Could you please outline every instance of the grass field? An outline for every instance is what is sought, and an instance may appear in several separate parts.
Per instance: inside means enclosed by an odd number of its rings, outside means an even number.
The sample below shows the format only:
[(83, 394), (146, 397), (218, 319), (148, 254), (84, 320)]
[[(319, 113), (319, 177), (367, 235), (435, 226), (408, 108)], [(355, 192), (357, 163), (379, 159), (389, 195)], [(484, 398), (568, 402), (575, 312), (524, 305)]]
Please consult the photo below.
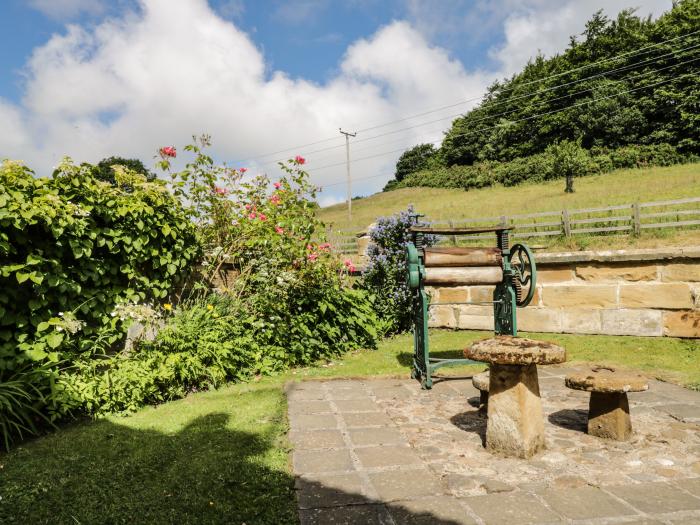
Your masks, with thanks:
[[(381, 376), (408, 376), (413, 338), (408, 334), (385, 340), (378, 349), (357, 351), (332, 361), (246, 384), (233, 384), (215, 391), (193, 394), (184, 399), (144, 409), (128, 417), (110, 416), (97, 421), (76, 423), (47, 436), (29, 442), (7, 454), (0, 454), (0, 523), (65, 524), (110, 523), (297, 524), (293, 480), (289, 465), (284, 382), (296, 379)], [(608, 363), (642, 370), (649, 375), (700, 388), (700, 343), (681, 339), (541, 334), (524, 334), (558, 342), (566, 347), (570, 361)], [(436, 330), (430, 333), (434, 354), (457, 356), (471, 341), (491, 335), (485, 332)], [(483, 365), (451, 369), (445, 373), (464, 374), (483, 369)]]
[[(404, 210), (409, 204), (413, 204), (418, 212), (425, 214), (430, 220), (441, 220), (485, 217), (593, 207), (700, 196), (700, 164), (688, 164), (679, 166), (615, 171), (607, 174), (584, 177), (575, 180), (575, 194), (564, 194), (564, 180), (558, 180), (537, 184), (526, 184), (509, 188), (495, 187), (466, 191), (456, 189), (408, 188), (373, 195), (353, 202), (353, 220), (348, 222), (346, 204), (340, 204), (321, 209), (318, 216), (336, 229), (362, 231), (378, 217)], [(537, 244), (546, 242), (554, 247), (575, 249), (613, 245), (647, 247), (696, 241), (700, 238), (700, 230), (661, 230), (634, 238), (628, 235), (604, 236), (576, 236), (570, 241), (537, 239)]]

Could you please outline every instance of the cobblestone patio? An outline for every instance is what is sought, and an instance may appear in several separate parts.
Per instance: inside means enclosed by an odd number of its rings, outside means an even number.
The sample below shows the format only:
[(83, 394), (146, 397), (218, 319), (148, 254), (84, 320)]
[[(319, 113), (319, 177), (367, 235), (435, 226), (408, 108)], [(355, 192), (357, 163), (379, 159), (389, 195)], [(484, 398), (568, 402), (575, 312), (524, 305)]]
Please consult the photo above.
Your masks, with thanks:
[(547, 450), (528, 460), (500, 458), (488, 453), (482, 445), (487, 420), (477, 410), (479, 394), (468, 379), (438, 381), (431, 391), (422, 391), (416, 381), (398, 379), (316, 381), (289, 384), (287, 389), (294, 472), (296, 479), (301, 524), (536, 524), (563, 523), (586, 524), (700, 524), (700, 393), (652, 380), (648, 392), (629, 395), (634, 435), (628, 443), (603, 440), (585, 434), (589, 393), (565, 389), (563, 377), (572, 367), (538, 367), (545, 419)]

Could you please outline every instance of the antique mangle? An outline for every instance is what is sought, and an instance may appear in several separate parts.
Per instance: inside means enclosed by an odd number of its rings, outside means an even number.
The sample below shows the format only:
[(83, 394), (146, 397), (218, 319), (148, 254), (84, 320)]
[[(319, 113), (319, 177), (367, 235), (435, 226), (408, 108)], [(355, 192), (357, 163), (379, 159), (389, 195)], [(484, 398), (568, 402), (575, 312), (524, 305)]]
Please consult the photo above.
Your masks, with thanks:
[[(445, 359), (430, 357), (428, 331), (429, 309), (434, 306), (451, 305), (475, 305), (493, 304), (495, 335), (517, 335), (516, 307), (524, 307), (530, 303), (536, 288), (536, 263), (531, 251), (525, 244), (515, 244), (509, 248), (509, 233), (514, 228), (505, 226), (466, 228), (432, 228), (416, 224), (410, 228), (411, 240), (407, 246), (407, 279), (413, 295), (414, 349), (412, 377), (420, 380), (423, 388), (428, 389), (432, 387), (432, 375), (439, 367), (475, 363), (467, 359)], [(444, 286), (495, 285), (492, 301), (473, 301), (457, 303), (431, 303), (425, 285), (430, 286)], [(425, 237), (431, 235), (464, 236), (485, 233), (495, 233), (496, 247), (425, 247)]]

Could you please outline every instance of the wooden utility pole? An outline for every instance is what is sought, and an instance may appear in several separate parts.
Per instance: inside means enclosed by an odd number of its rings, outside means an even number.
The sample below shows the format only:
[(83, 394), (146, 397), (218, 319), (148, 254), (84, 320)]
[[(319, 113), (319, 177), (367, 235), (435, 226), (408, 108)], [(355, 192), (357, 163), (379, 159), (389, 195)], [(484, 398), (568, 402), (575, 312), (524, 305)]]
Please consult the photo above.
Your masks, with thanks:
[(346, 159), (347, 181), (347, 193), (348, 215), (348, 219), (351, 220), (352, 218), (352, 205), (351, 182), (350, 159), (350, 153), (349, 138), (350, 136), (355, 137), (357, 132), (353, 133), (343, 131), (341, 127), (339, 129), (341, 134), (345, 135), (346, 143)]

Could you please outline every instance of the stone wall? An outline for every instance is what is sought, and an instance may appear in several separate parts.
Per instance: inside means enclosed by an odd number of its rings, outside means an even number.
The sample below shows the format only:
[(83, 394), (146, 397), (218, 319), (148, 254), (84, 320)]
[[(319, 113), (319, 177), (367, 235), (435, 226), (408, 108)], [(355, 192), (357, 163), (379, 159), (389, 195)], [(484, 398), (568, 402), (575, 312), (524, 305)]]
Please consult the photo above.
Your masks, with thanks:
[[(530, 305), (517, 311), (519, 330), (527, 331), (622, 335), (692, 337), (700, 337), (700, 246), (688, 248), (556, 253), (539, 253), (535, 255), (538, 268), (538, 281), (536, 293)], [(431, 308), (431, 326), (467, 329), (493, 330), (493, 306), (461, 305), (457, 306), (438, 306)], [(429, 289), (433, 302), (491, 301), (493, 287), (483, 286), (449, 287)]]

